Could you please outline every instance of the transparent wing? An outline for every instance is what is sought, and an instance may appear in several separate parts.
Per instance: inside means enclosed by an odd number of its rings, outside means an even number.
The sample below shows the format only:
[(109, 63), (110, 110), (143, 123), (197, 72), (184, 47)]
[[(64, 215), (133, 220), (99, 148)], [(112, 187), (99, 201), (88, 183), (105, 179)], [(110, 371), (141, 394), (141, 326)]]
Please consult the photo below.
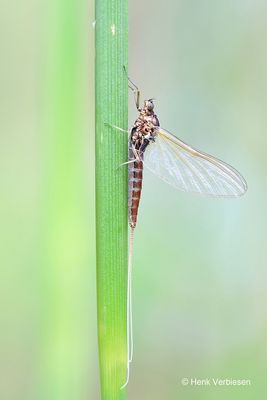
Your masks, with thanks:
[(188, 145), (165, 130), (159, 128), (154, 142), (150, 142), (145, 151), (144, 158), (144, 165), (159, 177), (169, 184), (180, 190), (190, 192), (216, 197), (235, 197), (243, 195), (247, 189), (247, 183), (240, 173), (231, 166), (220, 160), (203, 152), (197, 150)]

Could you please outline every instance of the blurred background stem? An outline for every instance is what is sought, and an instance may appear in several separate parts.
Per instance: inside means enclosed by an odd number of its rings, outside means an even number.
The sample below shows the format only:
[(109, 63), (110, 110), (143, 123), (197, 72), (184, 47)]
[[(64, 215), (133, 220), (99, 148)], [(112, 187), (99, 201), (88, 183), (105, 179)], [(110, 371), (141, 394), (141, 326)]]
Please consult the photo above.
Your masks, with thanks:
[(44, 63), (42, 72), (43, 80), (43, 117), (44, 133), (43, 146), (44, 150), (42, 188), (43, 213), (42, 262), (42, 330), (41, 394), (37, 399), (66, 400), (87, 398), (89, 346), (88, 334), (89, 298), (89, 274), (88, 251), (93, 240), (89, 238), (88, 227), (88, 210), (91, 206), (88, 200), (88, 179), (85, 173), (88, 161), (88, 128), (84, 116), (87, 105), (87, 83), (83, 78), (88, 76), (88, 64), (84, 61), (88, 51), (87, 38), (84, 26), (88, 27), (87, 4), (83, 2), (56, 0), (46, 5), (43, 17), (49, 27), (45, 32), (42, 54)]
[(126, 293), (127, 271), (127, 237), (128, 233), (127, 212), (127, 167), (117, 168), (127, 160), (127, 147), (128, 135), (105, 125), (105, 123), (116, 125), (127, 130), (128, 118), (128, 95), (127, 78), (123, 71), (123, 65), (127, 68), (128, 46), (128, 7), (127, 0), (96, 0), (96, 165), (96, 240), (97, 274), (98, 326), (99, 352), (101, 387), (102, 399), (108, 400), (125, 398), (125, 391), (119, 388), (125, 383), (127, 362), (126, 339)]

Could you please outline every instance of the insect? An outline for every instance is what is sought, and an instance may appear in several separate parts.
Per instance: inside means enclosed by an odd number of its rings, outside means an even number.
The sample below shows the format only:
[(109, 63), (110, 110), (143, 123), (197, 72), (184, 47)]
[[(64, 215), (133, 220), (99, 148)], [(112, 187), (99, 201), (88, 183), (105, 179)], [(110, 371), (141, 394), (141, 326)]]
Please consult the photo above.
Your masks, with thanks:
[(133, 242), (134, 232), (137, 222), (138, 210), (141, 196), (143, 177), (143, 166), (147, 167), (152, 172), (169, 184), (182, 191), (213, 197), (229, 198), (242, 196), (247, 191), (247, 184), (244, 178), (236, 169), (224, 162), (187, 144), (161, 127), (159, 120), (154, 110), (154, 99), (145, 100), (142, 109), (139, 105), (140, 92), (137, 86), (128, 78), (129, 88), (134, 92), (136, 107), (139, 114), (131, 130), (129, 140), (129, 151), (128, 170), (129, 178), (128, 199), (129, 223), (131, 231), (130, 236), (128, 271), (127, 320), (128, 364), (126, 381), (122, 387), (127, 385), (129, 378), (129, 365), (132, 360), (133, 350), (132, 311), (131, 286)]
[(143, 108), (139, 108), (139, 90), (136, 88), (138, 94), (136, 104), (139, 114), (132, 128), (129, 141), (129, 223), (131, 228), (136, 228), (138, 209), (141, 195), (143, 175), (143, 165), (152, 172), (169, 184), (182, 191), (213, 197), (238, 197), (244, 194), (247, 189), (247, 184), (244, 178), (236, 169), (224, 162), (208, 154), (193, 148), (164, 129), (160, 127), (159, 119), (154, 111), (154, 104), (153, 99), (145, 100)]

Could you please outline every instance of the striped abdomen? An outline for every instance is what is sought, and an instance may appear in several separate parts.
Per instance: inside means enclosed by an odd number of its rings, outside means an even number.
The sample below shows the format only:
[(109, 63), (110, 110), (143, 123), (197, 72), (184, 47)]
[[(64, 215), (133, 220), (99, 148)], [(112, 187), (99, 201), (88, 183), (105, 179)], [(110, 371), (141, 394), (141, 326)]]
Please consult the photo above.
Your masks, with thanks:
[(129, 223), (131, 228), (135, 228), (137, 220), (138, 209), (141, 195), (143, 175), (143, 161), (136, 161), (129, 164), (129, 191), (128, 195), (129, 201), (128, 208), (129, 206)]

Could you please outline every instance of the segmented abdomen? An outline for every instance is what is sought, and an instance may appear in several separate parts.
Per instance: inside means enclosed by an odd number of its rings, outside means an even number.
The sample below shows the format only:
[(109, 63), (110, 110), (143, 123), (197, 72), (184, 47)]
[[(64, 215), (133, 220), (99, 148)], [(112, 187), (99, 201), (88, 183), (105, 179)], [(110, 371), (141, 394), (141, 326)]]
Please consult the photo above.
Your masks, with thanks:
[(131, 228), (135, 228), (137, 220), (138, 209), (141, 195), (143, 175), (143, 161), (136, 161), (129, 164), (129, 188), (128, 197), (129, 203), (128, 201), (129, 215), (129, 224)]

